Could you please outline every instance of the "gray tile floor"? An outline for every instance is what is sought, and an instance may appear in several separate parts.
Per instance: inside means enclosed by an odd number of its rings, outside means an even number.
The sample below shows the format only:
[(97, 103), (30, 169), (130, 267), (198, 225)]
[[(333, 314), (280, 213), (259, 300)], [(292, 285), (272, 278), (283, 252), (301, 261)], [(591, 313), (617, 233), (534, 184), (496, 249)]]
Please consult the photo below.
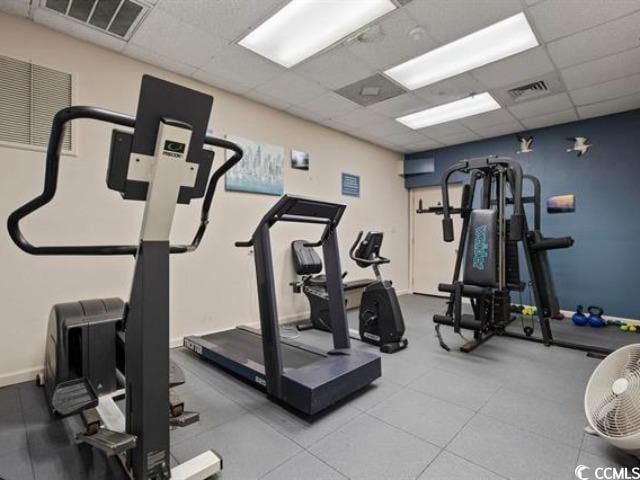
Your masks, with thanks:
[[(186, 370), (187, 384), (177, 389), (191, 409), (201, 411), (201, 423), (172, 432), (172, 453), (176, 461), (182, 461), (211, 447), (223, 455), (225, 468), (220, 479), (340, 479), (499, 480), (572, 480), (575, 466), (635, 466), (638, 462), (598, 439), (583, 434), (582, 400), (586, 383), (597, 362), (578, 352), (498, 337), (470, 355), (441, 351), (434, 337), (430, 316), (444, 307), (441, 300), (417, 296), (401, 297), (410, 345), (407, 350), (383, 357), (383, 377), (368, 389), (310, 423), (268, 401), (260, 392), (192, 356), (182, 349), (172, 350), (172, 358)], [(40, 479), (105, 479), (124, 478), (117, 465), (91, 449), (70, 443), (75, 419), (52, 420), (47, 412), (42, 390), (30, 383), (0, 389), (0, 478), (7, 480)], [(329, 336), (322, 332), (303, 332), (302, 340), (317, 346), (329, 346)], [(459, 337), (446, 336), (452, 346), (459, 342)], [(357, 312), (350, 312), (350, 320), (355, 323)], [(359, 343), (357, 348), (375, 348)]]

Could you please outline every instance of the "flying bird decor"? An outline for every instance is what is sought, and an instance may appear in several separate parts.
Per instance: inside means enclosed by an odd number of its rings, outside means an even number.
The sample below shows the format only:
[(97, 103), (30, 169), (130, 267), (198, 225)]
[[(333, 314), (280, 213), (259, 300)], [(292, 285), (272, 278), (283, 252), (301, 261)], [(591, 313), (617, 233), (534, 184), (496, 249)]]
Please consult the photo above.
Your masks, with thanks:
[(592, 145), (588, 143), (588, 138), (584, 137), (570, 137), (566, 140), (573, 142), (572, 148), (567, 148), (566, 152), (572, 152), (576, 151), (578, 152), (577, 156), (579, 157), (584, 155)]
[(519, 135), (517, 137), (520, 147), (520, 148), (517, 152), (518, 154), (525, 153), (529, 153), (533, 151), (533, 136), (528, 137), (524, 137)]

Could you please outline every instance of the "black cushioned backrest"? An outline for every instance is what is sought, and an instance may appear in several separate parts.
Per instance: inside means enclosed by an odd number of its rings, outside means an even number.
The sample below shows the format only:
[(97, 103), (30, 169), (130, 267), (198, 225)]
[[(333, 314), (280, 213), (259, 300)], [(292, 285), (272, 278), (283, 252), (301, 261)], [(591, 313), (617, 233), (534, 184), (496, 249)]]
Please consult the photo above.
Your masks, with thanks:
[(476, 209), (471, 212), (465, 250), (465, 261), (463, 279), (463, 284), (490, 287), (497, 287), (497, 210), (484, 210)]
[(322, 260), (313, 247), (304, 246), (307, 241), (301, 240), (296, 240), (291, 243), (293, 261), (295, 270), (298, 275), (309, 275), (321, 273), (323, 267)]

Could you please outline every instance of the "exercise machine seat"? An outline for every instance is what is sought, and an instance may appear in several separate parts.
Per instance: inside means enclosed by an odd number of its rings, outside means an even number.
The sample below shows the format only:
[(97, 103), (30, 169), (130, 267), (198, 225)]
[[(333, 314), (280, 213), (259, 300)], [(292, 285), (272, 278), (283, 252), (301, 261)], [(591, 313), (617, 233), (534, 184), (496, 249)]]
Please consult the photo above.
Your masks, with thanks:
[[(323, 266), (322, 261), (315, 249), (306, 245), (307, 242), (303, 240), (294, 240), (291, 245), (294, 267), (297, 275), (312, 275), (319, 274), (322, 270)], [(322, 275), (323, 283), (326, 283), (326, 279)]]

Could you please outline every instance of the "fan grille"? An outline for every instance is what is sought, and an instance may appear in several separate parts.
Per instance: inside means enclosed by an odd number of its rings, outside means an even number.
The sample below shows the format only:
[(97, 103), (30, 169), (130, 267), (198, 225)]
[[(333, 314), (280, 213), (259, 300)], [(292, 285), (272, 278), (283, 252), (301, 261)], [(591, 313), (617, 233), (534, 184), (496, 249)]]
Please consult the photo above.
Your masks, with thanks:
[[(640, 345), (631, 345), (613, 353), (602, 362), (594, 372), (589, 382), (585, 399), (586, 412), (592, 426), (602, 435), (613, 438), (619, 438), (640, 434)], [(627, 388), (620, 394), (613, 393), (613, 383), (622, 378), (628, 382)]]

